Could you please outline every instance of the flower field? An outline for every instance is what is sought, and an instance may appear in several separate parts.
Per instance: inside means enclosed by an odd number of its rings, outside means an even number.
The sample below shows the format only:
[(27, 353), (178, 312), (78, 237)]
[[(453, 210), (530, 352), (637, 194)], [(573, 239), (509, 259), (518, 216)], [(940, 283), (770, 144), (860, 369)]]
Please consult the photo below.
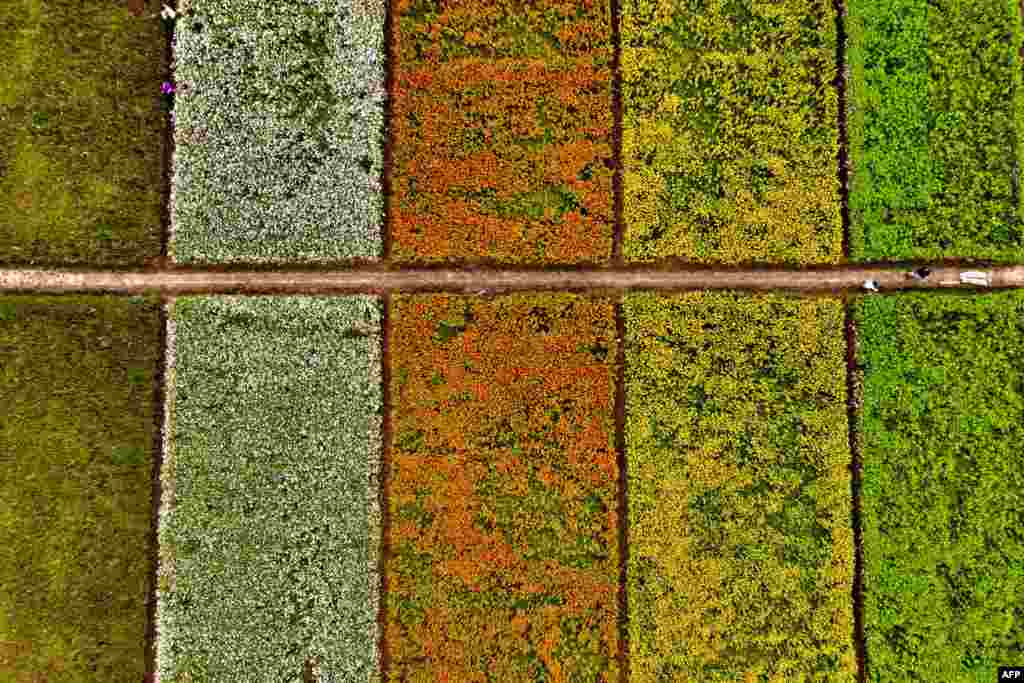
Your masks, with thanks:
[[(273, 7), (248, 0), (182, 0), (177, 11), (143, 0), (137, 16), (127, 8), (19, 11), (21, 0), (0, 4), (0, 27), (16, 38), (0, 48), (0, 68), (17, 76), (0, 84), (0, 263), (142, 265), (164, 255), (177, 264), (440, 264), (591, 265), (660, 262), (805, 265), (917, 258), (1019, 260), (1024, 253), (1024, 204), (1018, 182), (1024, 150), (1024, 80), (1021, 69), (1024, 22), (1014, 0), (843, 0), (840, 12), (833, 0), (535, 0), (364, 0), (296, 0)], [(165, 216), (159, 194), (163, 99), (171, 113), (173, 149)], [(170, 66), (157, 49), (163, 20), (173, 43)]]
[(303, 1), (272, 5), (246, 0), (197, 0), (175, 25), (175, 157), (172, 187), (170, 255), (179, 262), (301, 262), (377, 258), (380, 250), (382, 203), (380, 180), (384, 89), (383, 0)]
[(488, 302), (467, 297), (407, 296), (393, 302), (393, 442), (390, 453), (390, 558), (385, 565), (389, 583), (387, 636), (391, 655), (390, 680), (507, 681), (511, 680), (616, 681), (618, 674), (617, 588), (619, 568), (613, 409), (614, 318), (612, 304), (575, 295), (536, 294)]
[(836, 300), (806, 300), (710, 293), (673, 297), (639, 294), (627, 297), (623, 305), (626, 324), (626, 441), (630, 534), (629, 591), (632, 680), (640, 682), (674, 680), (725, 681), (744, 674), (750, 680), (855, 680), (852, 613), (853, 547), (846, 409), (842, 305)]
[[(858, 299), (848, 305), (856, 331), (854, 395), (847, 396), (843, 300), (731, 293), (626, 294), (620, 304), (603, 296), (551, 292), (499, 296), (401, 294), (384, 307), (376, 296), (185, 296), (168, 304), (158, 548), (151, 546), (149, 496), (158, 418), (154, 401), (160, 311), (151, 297), (0, 297), (0, 452), (5, 470), (0, 576), (11, 586), (0, 631), (0, 673), (63, 672), (74, 682), (110, 670), (109, 680), (129, 680), (147, 667), (149, 583), (156, 583), (155, 668), (162, 680), (619, 681), (764, 679), (854, 681), (858, 672), (856, 611), (862, 603), (868, 680), (890, 681), (909, 671), (953, 681), (975, 681), (1019, 653), (1023, 555), (1016, 440), (1024, 424), (1023, 299), (1018, 293), (966, 296), (914, 294)], [(862, 489), (853, 495), (851, 442), (863, 456)], [(854, 588), (857, 551), (863, 554), (863, 602)], [(861, 500), (860, 523), (850, 505)]]
[(341, 298), (183, 298), (176, 301), (170, 314), (173, 366), (169, 379), (169, 443), (164, 455), (157, 629), (159, 634), (158, 670), (163, 680), (300, 680), (306, 662), (314, 662), (325, 673), (347, 681), (368, 680), (376, 667), (377, 555), (379, 547), (377, 484), (380, 449), (380, 310), (372, 296)]
[(1024, 665), (1024, 292), (1024, 237), (1024, 4), (1017, 0), (337, 0), (127, 0), (71, 6), (64, 0), (0, 0), (0, 508), (0, 683), (628, 683), (989, 682), (999, 667)]
[(524, 11), (522, 3), (509, 0), (477, 0), (455, 3), (441, 11), (433, 0), (399, 0), (395, 4), (395, 86), (393, 110), (393, 190), (390, 226), (395, 257), (402, 261), (419, 261), (487, 259), (515, 262), (605, 262), (611, 255), (613, 218), (612, 171), (611, 14), (606, 0), (541, 0)]
[(692, 261), (736, 263), (759, 261), (798, 263), (834, 263), (842, 257), (842, 228), (837, 170), (838, 136), (837, 91), (830, 85), (836, 70), (836, 26), (832, 0), (792, 0), (764, 2), (712, 2), (676, 3), (647, 0), (622, 0), (622, 36), (624, 208), (624, 253), (629, 260), (649, 261), (662, 257), (677, 257)]

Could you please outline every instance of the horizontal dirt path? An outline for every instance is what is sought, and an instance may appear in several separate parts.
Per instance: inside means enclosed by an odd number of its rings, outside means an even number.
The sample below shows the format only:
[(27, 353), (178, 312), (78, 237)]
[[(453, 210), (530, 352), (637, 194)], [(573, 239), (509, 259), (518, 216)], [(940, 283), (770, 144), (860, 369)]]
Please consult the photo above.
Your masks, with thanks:
[[(877, 280), (880, 292), (914, 288), (999, 288), (1024, 286), (1024, 265), (983, 268), (936, 266), (924, 283), (906, 277), (907, 267), (849, 266), (814, 270), (752, 269), (610, 269), (526, 271), (491, 269), (414, 269), (390, 270), (377, 266), (334, 271), (254, 271), (172, 270), (140, 272), (120, 271), (71, 271), (16, 269), (0, 269), (0, 291), (84, 292), (95, 291), (127, 293), (159, 292), (165, 294), (208, 293), (310, 293), (412, 291), (432, 291), (490, 293), (518, 290), (675, 290), (704, 289), (781, 290), (812, 292), (862, 291), (865, 280)], [(963, 272), (984, 274), (979, 285), (963, 280)]]

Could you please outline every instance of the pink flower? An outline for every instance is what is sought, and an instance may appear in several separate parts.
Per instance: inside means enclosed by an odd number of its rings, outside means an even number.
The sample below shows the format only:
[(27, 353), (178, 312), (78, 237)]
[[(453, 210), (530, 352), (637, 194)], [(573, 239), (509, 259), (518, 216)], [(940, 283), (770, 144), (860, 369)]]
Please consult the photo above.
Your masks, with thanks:
[(174, 92), (175, 88), (173, 84), (165, 81), (161, 86), (161, 90), (163, 94), (170, 94)]

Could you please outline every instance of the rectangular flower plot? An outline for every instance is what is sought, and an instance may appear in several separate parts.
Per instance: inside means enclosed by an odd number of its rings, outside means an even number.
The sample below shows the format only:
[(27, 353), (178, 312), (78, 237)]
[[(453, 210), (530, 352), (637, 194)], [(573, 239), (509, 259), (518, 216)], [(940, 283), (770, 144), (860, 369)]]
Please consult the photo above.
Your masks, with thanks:
[(858, 260), (938, 258), (1020, 260), (1024, 255), (1024, 212), (1018, 184), (1024, 156), (1024, 86), (1021, 75), (1022, 28), (1019, 3), (1013, 0), (952, 0), (939, 3), (922, 0), (848, 0), (848, 18), (850, 180), (851, 255)]
[(630, 551), (627, 576), (632, 681), (856, 680), (852, 605), (853, 557), (842, 306), (838, 300), (697, 293), (671, 297), (640, 293), (625, 298), (626, 346), (626, 433)]
[(863, 463), (864, 620), (869, 681), (913, 680), (964, 683), (996, 679), (997, 666), (1020, 663), (1024, 631), (1024, 453), (1024, 292), (1005, 292), (975, 296), (913, 294), (863, 300), (855, 309), (863, 394), (859, 428)]
[[(104, 266), (140, 265), (161, 255), (161, 211), (162, 141), (167, 121), (158, 90), (165, 63), (163, 53), (166, 37), (159, 21), (142, 15), (161, 11), (159, 0), (89, 3), (54, 0), (31, 2), (0, 2), (0, 173), (0, 263)], [(138, 5), (139, 16), (129, 11), (128, 5)]]
[(608, 0), (539, 0), (526, 6), (517, 0), (469, 0), (443, 4), (432, 0), (397, 0), (394, 11), (395, 77), (392, 130), (393, 168), (390, 225), (394, 258), (404, 261), (486, 261), (546, 263), (605, 263), (611, 255), (613, 216), (612, 174), (611, 21)]
[(187, 297), (174, 302), (169, 329), (174, 359), (168, 382), (169, 441), (164, 460), (158, 584), (158, 672), (164, 681), (300, 681), (317, 669), (324, 680), (366, 681), (380, 676), (377, 664), (378, 561), (380, 537), (377, 504), (381, 409), (380, 310), (374, 297)]
[(834, 263), (842, 256), (842, 228), (837, 167), (838, 139), (838, 98), (833, 82), (836, 72), (836, 18), (833, 0), (694, 0), (674, 3), (661, 0), (622, 0), (623, 162), (624, 257), (637, 262), (672, 257), (697, 262), (745, 263), (749, 262)]
[(379, 259), (383, 210), (381, 186), (384, 85), (384, 0), (303, 0), (271, 4), (249, 0), (191, 0), (190, 9), (177, 19), (175, 66), (175, 159), (173, 172), (170, 253), (178, 262), (319, 262)]
[(617, 469), (613, 438), (615, 332), (613, 304), (576, 295), (512, 295), (491, 301), (459, 296), (399, 296), (392, 302), (393, 436), (389, 466), (389, 557), (387, 563), (387, 637), (391, 681), (618, 681), (617, 583), (618, 567)]
[(138, 683), (146, 672), (145, 638), (151, 562), (152, 471), (155, 446), (154, 381), (160, 361), (158, 302), (152, 299), (85, 296), (1, 296), (0, 301), (0, 588), (0, 678), (6, 681), (110, 681), (114, 683)]

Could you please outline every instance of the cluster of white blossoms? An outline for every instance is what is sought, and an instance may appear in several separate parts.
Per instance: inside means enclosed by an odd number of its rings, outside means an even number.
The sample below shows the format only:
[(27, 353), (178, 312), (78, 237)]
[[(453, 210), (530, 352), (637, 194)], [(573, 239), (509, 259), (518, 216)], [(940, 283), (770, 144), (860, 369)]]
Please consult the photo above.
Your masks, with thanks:
[(169, 450), (162, 473), (157, 668), (162, 681), (301, 681), (306, 662), (315, 659), (321, 672), (344, 680), (368, 680), (378, 674), (377, 661), (380, 520), (378, 500), (381, 412), (381, 304), (375, 296), (360, 295), (343, 297), (201, 296), (176, 298), (170, 313), (173, 329), (173, 370), (167, 379)]
[(302, 0), (281, 4), (260, 3), (253, 0), (203, 0), (192, 4), (189, 14), (178, 17), (173, 70), (175, 83), (175, 158), (173, 163), (170, 254), (177, 262), (322, 262), (380, 258), (383, 212), (382, 185), (385, 85), (384, 0)]

